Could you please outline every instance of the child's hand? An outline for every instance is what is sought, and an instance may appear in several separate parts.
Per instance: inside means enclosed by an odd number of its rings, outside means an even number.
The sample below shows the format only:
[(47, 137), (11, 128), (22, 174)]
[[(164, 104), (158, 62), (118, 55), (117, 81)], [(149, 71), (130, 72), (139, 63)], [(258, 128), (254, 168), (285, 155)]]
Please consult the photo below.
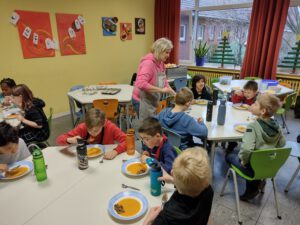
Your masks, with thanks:
[(70, 137), (66, 139), (67, 143), (72, 144), (77, 144), (77, 139), (82, 139), (82, 137), (78, 136), (73, 136), (75, 137)]
[(141, 161), (142, 163), (146, 163), (146, 159), (150, 157), (149, 156), (145, 154), (144, 153), (141, 157)]
[(7, 164), (0, 164), (0, 172), (5, 172), (9, 169), (8, 168)]
[(105, 153), (104, 158), (104, 159), (111, 160), (115, 158), (118, 154), (118, 153), (115, 149), (111, 151)]
[(233, 93), (239, 96), (243, 96), (243, 91), (241, 90), (237, 90)]
[(17, 113), (16, 117), (18, 120), (22, 122), (24, 119), (24, 117), (22, 115), (18, 114)]
[(11, 96), (5, 96), (2, 104), (6, 106), (10, 105), (11, 103)]
[(197, 120), (198, 123), (200, 123), (204, 121), (202, 117), (199, 117)]
[(163, 176), (158, 178), (159, 181), (166, 181), (164, 182), (169, 183), (173, 184), (173, 177), (170, 175), (162, 168)]
[(157, 207), (152, 207), (149, 212), (146, 218), (143, 223), (143, 225), (151, 225), (162, 209), (162, 207), (160, 206), (155, 206)]

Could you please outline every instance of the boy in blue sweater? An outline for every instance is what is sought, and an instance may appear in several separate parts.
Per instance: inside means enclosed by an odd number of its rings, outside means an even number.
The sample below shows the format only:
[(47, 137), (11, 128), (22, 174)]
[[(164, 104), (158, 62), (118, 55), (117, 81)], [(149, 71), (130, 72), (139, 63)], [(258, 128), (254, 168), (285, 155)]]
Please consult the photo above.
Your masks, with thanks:
[(157, 117), (163, 127), (169, 128), (177, 133), (182, 136), (181, 145), (178, 147), (182, 150), (186, 149), (187, 147), (191, 147), (195, 146), (193, 140), (193, 136), (200, 137), (207, 137), (208, 130), (201, 117), (196, 120), (185, 112), (190, 106), (194, 98), (192, 91), (186, 87), (184, 87), (176, 94), (175, 99), (175, 108), (168, 108), (162, 111)]
[(158, 120), (150, 117), (143, 120), (138, 130), (139, 135), (142, 141), (142, 142), (149, 148), (142, 153), (141, 162), (145, 162), (148, 157), (154, 158), (159, 161), (164, 169), (170, 174), (172, 168), (174, 160), (177, 155), (175, 150), (168, 140), (167, 137), (162, 134), (162, 128)]

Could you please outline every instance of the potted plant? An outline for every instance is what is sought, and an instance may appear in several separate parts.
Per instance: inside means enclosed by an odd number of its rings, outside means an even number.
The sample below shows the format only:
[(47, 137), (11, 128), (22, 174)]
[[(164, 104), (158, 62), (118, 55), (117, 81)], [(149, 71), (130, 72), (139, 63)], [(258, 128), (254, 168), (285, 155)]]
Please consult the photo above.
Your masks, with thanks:
[(201, 41), (200, 40), (198, 47), (195, 47), (194, 49), (196, 62), (196, 66), (203, 66), (204, 64), (204, 59), (209, 50), (209, 48), (211, 47), (207, 46), (207, 42), (204, 42), (203, 45)]

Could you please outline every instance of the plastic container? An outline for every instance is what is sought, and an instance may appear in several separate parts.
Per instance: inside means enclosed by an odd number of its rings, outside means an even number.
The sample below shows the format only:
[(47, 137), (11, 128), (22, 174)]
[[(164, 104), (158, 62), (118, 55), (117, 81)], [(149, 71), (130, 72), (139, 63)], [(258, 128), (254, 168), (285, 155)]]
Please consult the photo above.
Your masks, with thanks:
[(127, 129), (126, 140), (126, 149), (127, 155), (134, 155), (135, 153), (135, 133), (134, 129)]
[(225, 85), (230, 85), (232, 80), (232, 76), (222, 76), (222, 78), (221, 76), (219, 80), (220, 84)]
[(47, 176), (46, 167), (43, 155), (41, 150), (37, 145), (33, 144), (31, 145), (28, 146), (28, 147), (32, 153), (33, 159), (34, 171), (36, 178), (37, 181), (40, 182), (41, 182), (47, 179)]
[(261, 85), (266, 83), (267, 85), (267, 87), (273, 86), (277, 86), (279, 84), (278, 81), (274, 80), (262, 80)]

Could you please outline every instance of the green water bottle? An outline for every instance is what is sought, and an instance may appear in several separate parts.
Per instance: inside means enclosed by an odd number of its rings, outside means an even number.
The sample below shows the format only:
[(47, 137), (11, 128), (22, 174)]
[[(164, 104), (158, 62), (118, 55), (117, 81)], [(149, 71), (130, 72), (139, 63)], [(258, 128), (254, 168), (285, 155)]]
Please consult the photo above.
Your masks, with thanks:
[(36, 176), (37, 181), (39, 182), (43, 181), (47, 179), (46, 167), (43, 155), (41, 150), (37, 145), (33, 144), (32, 144), (28, 146), (29, 150), (32, 152), (34, 168), (34, 172)]

